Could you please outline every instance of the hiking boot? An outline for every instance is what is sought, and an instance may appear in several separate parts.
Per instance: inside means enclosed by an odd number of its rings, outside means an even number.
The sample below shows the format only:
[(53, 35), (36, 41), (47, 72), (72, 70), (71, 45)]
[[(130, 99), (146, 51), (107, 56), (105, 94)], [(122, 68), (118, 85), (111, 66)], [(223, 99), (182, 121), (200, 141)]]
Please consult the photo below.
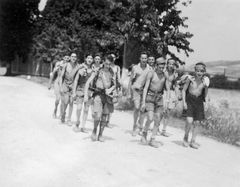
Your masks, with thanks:
[(104, 138), (101, 136), (99, 136), (98, 139), (98, 141), (103, 142), (104, 142)]
[(155, 141), (156, 140), (152, 138), (149, 143), (150, 146), (156, 148), (160, 147), (159, 146), (159, 144)]
[(166, 131), (162, 131), (161, 135), (165, 137), (169, 137), (169, 135)]
[(57, 118), (57, 117), (56, 113), (54, 112), (52, 116), (54, 120), (55, 119)]
[(72, 124), (71, 119), (70, 121), (68, 118), (67, 123), (68, 126), (72, 126)]
[(81, 131), (79, 127), (79, 124), (77, 124), (73, 127), (73, 131), (76, 132), (80, 132)]
[(137, 133), (138, 135), (136, 128), (134, 131), (133, 129), (132, 135), (133, 137), (137, 136)]
[(96, 141), (97, 139), (96, 133), (92, 133), (91, 138), (92, 141)]
[(80, 131), (84, 133), (88, 133), (89, 132), (85, 129), (87, 128), (81, 128)]
[(141, 143), (144, 145), (147, 145), (148, 144), (147, 137), (147, 133), (145, 132), (144, 131), (141, 139)]
[(198, 149), (199, 147), (200, 146), (196, 143), (194, 142), (191, 142), (190, 145), (190, 147), (194, 149)]
[(184, 147), (188, 147), (189, 145), (188, 141), (184, 140), (183, 141), (183, 145)]

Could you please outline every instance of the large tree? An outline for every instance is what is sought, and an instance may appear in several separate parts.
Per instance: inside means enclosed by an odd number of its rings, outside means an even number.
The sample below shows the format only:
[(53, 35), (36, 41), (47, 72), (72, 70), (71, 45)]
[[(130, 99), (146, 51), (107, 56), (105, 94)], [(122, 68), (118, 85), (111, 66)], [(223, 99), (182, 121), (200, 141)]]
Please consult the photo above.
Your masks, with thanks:
[(33, 32), (33, 26), (37, 16), (38, 16), (38, 4), (40, 0), (1, 0), (0, 3), (0, 60), (8, 62), (12, 61), (15, 57), (17, 55), (25, 59), (26, 59), (29, 52), (31, 48)]
[(187, 18), (181, 16), (181, 11), (177, 8), (181, 3), (185, 6), (191, 3), (190, 1), (170, 0), (81, 0), (48, 0), (46, 7), (38, 21), (36, 37), (35, 38), (35, 54), (46, 61), (51, 62), (56, 58), (66, 54), (71, 51), (76, 51), (81, 57), (87, 52), (99, 51), (104, 52), (113, 51), (118, 52), (121, 47), (121, 50), (124, 42), (128, 61), (125, 62), (125, 66), (129, 66), (132, 63), (136, 63), (137, 55), (140, 50), (145, 50), (160, 56), (170, 56), (178, 60), (181, 64), (185, 63), (169, 48), (174, 47), (179, 51), (185, 52), (187, 56), (192, 51), (188, 39), (192, 37), (192, 34), (185, 32), (180, 28), (187, 28), (185, 22)]

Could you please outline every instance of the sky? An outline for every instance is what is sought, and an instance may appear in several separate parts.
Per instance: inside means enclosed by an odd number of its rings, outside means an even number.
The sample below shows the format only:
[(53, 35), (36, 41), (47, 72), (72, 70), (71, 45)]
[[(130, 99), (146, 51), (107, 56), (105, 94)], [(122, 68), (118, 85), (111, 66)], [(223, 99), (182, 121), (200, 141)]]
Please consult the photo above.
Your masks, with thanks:
[[(240, 19), (240, 0), (192, 0), (192, 4), (190, 6), (181, 8), (183, 16), (187, 16), (189, 18), (187, 22), (188, 27), (188, 31), (194, 34), (193, 38), (190, 40), (191, 46), (194, 50), (194, 53), (190, 53), (190, 57), (186, 57), (180, 54), (181, 59), (185, 61), (188, 65), (200, 61), (207, 62), (205, 61), (228, 60), (240, 60)], [(42, 10), (45, 5), (47, 0), (41, 0), (39, 5), (39, 9)]]

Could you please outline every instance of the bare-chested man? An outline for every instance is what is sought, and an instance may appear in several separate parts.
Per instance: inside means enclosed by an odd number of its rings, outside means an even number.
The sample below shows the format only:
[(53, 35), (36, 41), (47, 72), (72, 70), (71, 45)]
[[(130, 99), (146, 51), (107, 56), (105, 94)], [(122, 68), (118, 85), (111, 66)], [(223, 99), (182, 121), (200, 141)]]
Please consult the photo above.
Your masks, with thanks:
[[(143, 122), (144, 116), (141, 112), (140, 110), (141, 104), (142, 95), (143, 87), (146, 81), (147, 73), (150, 71), (151, 67), (147, 64), (147, 60), (148, 58), (147, 53), (143, 52), (140, 55), (140, 63), (137, 63), (139, 64), (133, 66), (130, 78), (128, 89), (128, 98), (130, 98), (131, 96), (131, 92), (132, 90), (132, 99), (134, 103), (134, 112), (133, 119), (134, 117), (133, 131), (132, 135), (136, 137), (137, 133), (138, 128), (141, 130)], [(138, 126), (139, 123), (139, 127)]]
[[(119, 66), (115, 64), (116, 56), (116, 55), (112, 53), (111, 56), (113, 57), (113, 61), (110, 66), (111, 67), (114, 74), (114, 78), (116, 87), (114, 91), (113, 92), (113, 103), (117, 103), (118, 101), (118, 97), (122, 96), (121, 95), (121, 75), (120, 77), (121, 70)], [(108, 115), (109, 119), (107, 119), (108, 123), (106, 126), (106, 127), (111, 128), (111, 126), (109, 124), (111, 115), (112, 114)]]
[[(103, 64), (103, 67), (98, 70), (99, 71), (93, 73), (88, 80), (85, 87), (84, 101), (88, 101), (88, 92), (91, 82), (93, 86), (89, 89), (93, 90), (93, 110), (94, 122), (94, 126), (91, 138), (93, 142), (94, 141), (98, 140), (102, 142), (104, 141), (103, 136), (102, 137), (103, 133), (105, 127), (108, 123), (107, 119), (109, 119), (109, 115), (113, 112), (114, 108), (112, 98), (112, 94), (115, 88), (115, 85), (114, 74), (110, 65), (113, 61), (113, 57), (111, 55), (107, 55), (109, 56), (106, 56)], [(97, 129), (100, 125), (98, 137), (97, 134)]]
[(154, 121), (154, 127), (152, 133), (151, 139), (149, 143), (149, 145), (156, 148), (160, 146), (158, 144), (155, 140), (157, 134), (161, 119), (162, 119), (164, 110), (163, 105), (163, 93), (166, 82), (166, 78), (163, 71), (165, 66), (165, 63), (158, 59), (157, 58), (156, 64), (154, 70), (153, 70), (148, 73), (146, 82), (144, 87), (142, 101), (142, 105), (141, 109), (148, 111), (147, 120), (145, 124), (141, 141), (144, 145), (148, 144), (147, 138), (147, 134), (149, 129), (150, 124)]
[(92, 68), (94, 71), (98, 71), (101, 67), (102, 63), (101, 65), (102, 58), (101, 60), (101, 56), (98, 52), (94, 57), (94, 63), (92, 64)]
[(60, 83), (61, 101), (61, 108), (62, 112), (61, 113), (61, 122), (64, 123), (65, 121), (66, 109), (69, 104), (69, 109), (68, 120), (67, 118), (68, 125), (71, 125), (71, 118), (73, 107), (72, 89), (75, 76), (78, 70), (79, 66), (77, 62), (77, 57), (76, 53), (72, 53), (70, 57), (70, 63), (67, 63), (63, 68), (60, 79)]
[(189, 133), (192, 127), (192, 138), (190, 143), (190, 147), (196, 149), (199, 147), (196, 143), (197, 130), (197, 126), (203, 121), (205, 117), (204, 112), (204, 104), (208, 91), (208, 87), (210, 82), (208, 77), (206, 75), (205, 77), (206, 70), (206, 66), (205, 64), (200, 62), (195, 65), (195, 75), (193, 76), (188, 76), (188, 79), (185, 84), (183, 88), (183, 104), (185, 109), (187, 110), (186, 115), (187, 116), (186, 120), (185, 133), (183, 143), (184, 146), (187, 147), (189, 146), (188, 139)]
[[(53, 81), (54, 83), (54, 93), (56, 98), (55, 101), (55, 105), (53, 114), (53, 118), (56, 118), (57, 116), (57, 111), (59, 103), (61, 98), (60, 93), (60, 87), (59, 82), (61, 74), (61, 72), (65, 64), (69, 62), (70, 58), (69, 56), (64, 56), (63, 60), (61, 61), (56, 62), (55, 66), (51, 74), (50, 75), (50, 79), (48, 88), (50, 91)], [(61, 110), (60, 111), (61, 113)]]
[(166, 128), (168, 124), (171, 111), (176, 108), (177, 102), (178, 101), (177, 96), (177, 89), (176, 84), (175, 84), (178, 77), (178, 73), (176, 71), (177, 66), (178, 68), (176, 61), (173, 59), (171, 58), (167, 60), (167, 64), (166, 71), (164, 72), (166, 79), (166, 84), (169, 89), (166, 90), (164, 96), (165, 96), (164, 100), (165, 108), (166, 108), (165, 113), (163, 120), (163, 127), (161, 135), (167, 137), (169, 136), (166, 131)]
[[(75, 132), (82, 132), (86, 133), (87, 132), (85, 128), (86, 121), (88, 116), (89, 107), (90, 107), (92, 101), (91, 96), (91, 92), (89, 89), (89, 98), (87, 102), (83, 102), (84, 98), (84, 88), (87, 81), (91, 75), (93, 71), (91, 67), (91, 66), (93, 62), (93, 57), (91, 54), (87, 54), (85, 57), (85, 62), (82, 64), (81, 64), (79, 69), (77, 73), (74, 81), (73, 90), (73, 98), (75, 99), (77, 106), (76, 114), (77, 118), (77, 121), (75, 126), (74, 129)], [(84, 108), (82, 122), (81, 128), (79, 128), (80, 124), (80, 118), (83, 104), (84, 104)]]

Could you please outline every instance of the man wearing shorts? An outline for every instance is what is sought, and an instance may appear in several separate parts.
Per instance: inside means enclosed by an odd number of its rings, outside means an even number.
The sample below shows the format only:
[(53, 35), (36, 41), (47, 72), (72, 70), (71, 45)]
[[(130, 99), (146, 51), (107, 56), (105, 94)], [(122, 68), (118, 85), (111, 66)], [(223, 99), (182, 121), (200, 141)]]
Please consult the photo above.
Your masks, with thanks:
[[(61, 76), (61, 72), (66, 62), (67, 63), (68, 63), (70, 59), (69, 56), (65, 56), (62, 61), (60, 61), (56, 62), (55, 66), (52, 72), (51, 74), (50, 72), (50, 79), (48, 88), (50, 91), (53, 81), (54, 83), (54, 93), (56, 98), (55, 101), (55, 105), (53, 114), (53, 118), (56, 118), (57, 116), (57, 111), (59, 103), (61, 98), (60, 93), (60, 88), (59, 81)], [(61, 113), (61, 110), (60, 111)]]
[(60, 79), (60, 84), (61, 102), (61, 111), (62, 109), (61, 116), (61, 122), (64, 123), (65, 121), (66, 109), (69, 104), (69, 109), (68, 120), (67, 118), (68, 125), (71, 125), (71, 118), (73, 107), (72, 89), (75, 76), (79, 68), (79, 66), (77, 62), (77, 57), (76, 53), (72, 53), (70, 57), (70, 63), (67, 63), (63, 68)]
[(165, 108), (168, 110), (165, 110), (165, 114), (163, 118), (163, 126), (161, 135), (167, 137), (169, 136), (166, 131), (166, 128), (168, 124), (171, 111), (176, 108), (177, 103), (178, 99), (177, 96), (177, 92), (176, 81), (178, 77), (178, 73), (176, 71), (177, 66), (178, 68), (177, 62), (173, 59), (171, 58), (167, 60), (167, 65), (166, 69), (164, 73), (166, 78), (166, 86), (167, 84), (169, 89), (166, 89), (164, 95), (164, 102)]
[[(98, 71), (93, 73), (88, 80), (85, 87), (84, 97), (84, 101), (88, 101), (88, 90), (91, 89), (93, 92), (93, 108), (94, 126), (91, 137), (92, 141), (96, 141), (97, 140), (103, 142), (104, 140), (102, 135), (105, 127), (108, 123), (109, 115), (113, 112), (114, 108), (112, 98), (112, 94), (115, 88), (115, 85), (114, 74), (111, 68), (110, 69), (110, 65), (113, 61), (113, 57), (111, 55), (107, 55), (109, 56), (106, 56), (104, 62), (103, 67), (98, 70)], [(99, 125), (99, 133), (97, 137), (97, 135), (97, 130)], [(92, 87), (90, 88), (90, 87), (91, 82), (92, 83)]]
[[(197, 126), (205, 119), (204, 110), (204, 104), (206, 96), (207, 96), (209, 83), (210, 83), (209, 78), (205, 75), (206, 71), (206, 66), (204, 63), (200, 62), (195, 65), (195, 75), (193, 76), (188, 76), (188, 79), (184, 85), (183, 90), (183, 101), (184, 109), (186, 109), (186, 120), (185, 133), (183, 141), (183, 146), (187, 147), (190, 145), (191, 148), (198, 149), (199, 146), (196, 142), (197, 130)], [(189, 145), (188, 140), (189, 133), (191, 129), (192, 127), (192, 138)]]
[(135, 136), (137, 135), (138, 125), (139, 123), (140, 132), (142, 127), (144, 116), (141, 112), (140, 110), (141, 104), (142, 95), (143, 87), (146, 81), (147, 74), (151, 69), (151, 68), (147, 63), (147, 53), (143, 52), (140, 55), (140, 62), (136, 65), (133, 66), (131, 73), (128, 89), (128, 98), (131, 98), (131, 94), (132, 95), (132, 99), (134, 103), (134, 112), (133, 116), (134, 120), (133, 127), (133, 131), (132, 135)]
[[(89, 98), (87, 102), (83, 102), (84, 98), (84, 88), (87, 81), (91, 75), (93, 71), (91, 67), (93, 61), (93, 57), (91, 54), (87, 54), (85, 57), (85, 62), (82, 64), (81, 64), (79, 69), (77, 73), (74, 81), (73, 90), (73, 98), (75, 101), (77, 105), (76, 115), (77, 119), (76, 126), (75, 124), (74, 131), (77, 132), (87, 132), (85, 128), (85, 126), (88, 115), (89, 108), (91, 104), (91, 91), (89, 91)], [(84, 107), (83, 116), (81, 128), (79, 128), (80, 124), (80, 118), (82, 110), (82, 106), (84, 103)]]
[[(165, 64), (160, 61), (156, 61), (155, 69), (151, 71), (147, 74), (147, 79), (144, 87), (142, 101), (142, 105), (141, 109), (147, 111), (147, 120), (144, 127), (143, 134), (141, 140), (142, 143), (146, 145), (148, 144), (153, 147), (158, 148), (159, 146), (157, 142), (155, 140), (161, 120), (163, 116), (163, 92), (166, 82), (166, 78), (163, 71), (165, 66)], [(149, 128), (149, 127), (153, 120), (154, 122), (154, 127), (153, 129), (151, 138), (149, 144), (147, 140), (147, 135)]]

